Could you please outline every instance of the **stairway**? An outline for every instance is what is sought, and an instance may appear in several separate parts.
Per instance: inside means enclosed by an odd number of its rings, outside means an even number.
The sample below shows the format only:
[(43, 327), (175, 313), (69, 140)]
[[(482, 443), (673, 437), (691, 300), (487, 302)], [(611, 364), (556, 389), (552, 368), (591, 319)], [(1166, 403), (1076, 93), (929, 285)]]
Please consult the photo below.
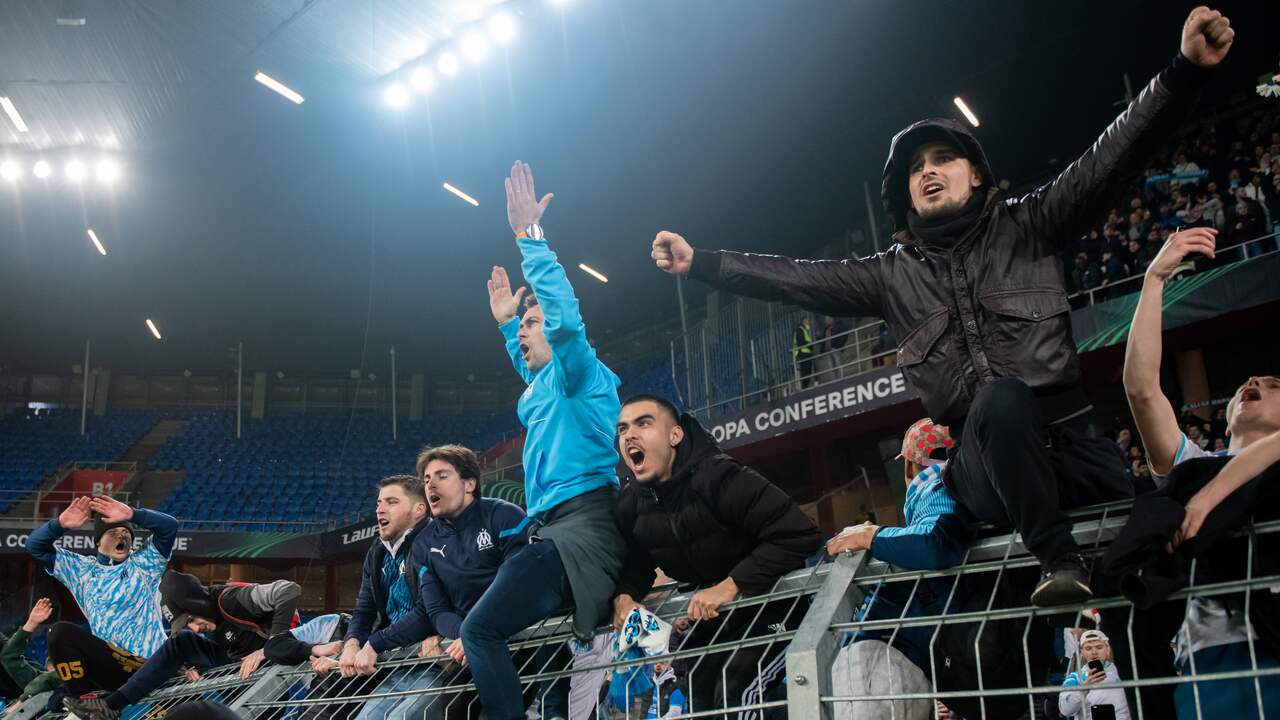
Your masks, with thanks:
[(182, 483), (185, 478), (185, 470), (175, 471), (147, 471), (138, 474), (130, 501), (133, 506), (143, 508), (155, 508), (161, 503), (171, 490)]
[(133, 445), (129, 447), (119, 459), (122, 462), (136, 462), (139, 473), (147, 469), (147, 463), (159, 448), (182, 429), (185, 421), (180, 419), (165, 419), (158, 422)]
[(137, 473), (121, 490), (129, 492), (130, 496), (129, 502), (136, 507), (153, 508), (166, 496), (172, 488), (181, 483), (185, 475), (185, 471), (152, 471), (148, 469), (148, 463), (160, 447), (182, 429), (185, 421), (180, 419), (165, 419), (158, 422), (121, 456), (121, 461), (137, 463)]

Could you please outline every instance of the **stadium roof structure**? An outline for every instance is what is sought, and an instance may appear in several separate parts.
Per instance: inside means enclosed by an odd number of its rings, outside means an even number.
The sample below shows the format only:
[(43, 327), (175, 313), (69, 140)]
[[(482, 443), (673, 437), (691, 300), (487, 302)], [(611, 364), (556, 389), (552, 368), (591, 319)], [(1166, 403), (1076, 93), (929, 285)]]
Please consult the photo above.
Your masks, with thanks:
[[(544, 224), (578, 289), (590, 331), (597, 342), (677, 312), (674, 283), (651, 267), (648, 243), (660, 228), (679, 229), (697, 245), (802, 254), (867, 221), (863, 182), (875, 193), (890, 135), (913, 119), (958, 114), (952, 99), (961, 95), (983, 121), (979, 134), (999, 174), (1014, 179), (1053, 172), (1086, 146), (1116, 112), (1127, 72), (1136, 90), (1173, 57), (1186, 7), (1154, 3), (916, 3), (567, 0), (175, 2), (171, 0), (60, 0), (0, 3), (0, 91), (21, 121), (0, 113), (0, 158), (21, 174), (0, 184), (0, 363), (12, 367), (63, 368), (80, 361), (85, 338), (94, 339), (95, 365), (150, 368), (221, 367), (228, 347), (243, 339), (250, 367), (331, 370), (365, 367), (395, 344), (401, 366), (452, 376), (508, 372), (483, 285), (491, 265), (519, 266), (503, 209), (502, 179), (515, 158), (532, 163), (540, 191), (556, 193)], [(1224, 3), (1239, 35), (1216, 93), (1245, 89), (1277, 58), (1274, 7), (1253, 1)], [(506, 44), (480, 48), (473, 38), (499, 13), (510, 13)], [(303, 96), (297, 105), (254, 78), (260, 73)], [(93, 176), (104, 158), (119, 176), (107, 186)], [(580, 262), (609, 276), (607, 286), (576, 270)], [(442, 189), (445, 181), (476, 200), (475, 206)], [(153, 319), (164, 339), (149, 334), (143, 318)]]

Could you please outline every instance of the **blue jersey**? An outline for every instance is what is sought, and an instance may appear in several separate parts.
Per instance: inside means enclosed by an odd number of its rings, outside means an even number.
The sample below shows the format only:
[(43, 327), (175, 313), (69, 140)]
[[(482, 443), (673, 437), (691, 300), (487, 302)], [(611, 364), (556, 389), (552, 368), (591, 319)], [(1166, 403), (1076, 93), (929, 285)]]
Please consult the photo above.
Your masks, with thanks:
[(148, 541), (142, 550), (131, 555), (122, 563), (115, 565), (103, 564), (93, 557), (82, 555), (57, 547), (52, 575), (67, 587), (87, 618), (93, 635), (139, 657), (148, 658), (166, 641), (167, 634), (161, 613), (159, 585), (168, 561), (156, 548), (153, 542)]
[(545, 315), (544, 332), (551, 351), (551, 361), (534, 374), (525, 364), (519, 348), (519, 317), (499, 326), (516, 370), (528, 385), (518, 403), (518, 417), (528, 431), (523, 451), (526, 503), (529, 515), (536, 518), (560, 503), (601, 487), (618, 487), (615, 427), (621, 409), (617, 391), (620, 380), (598, 357), (589, 343), (576, 298), (565, 271), (545, 242), (524, 238), (517, 241), (523, 257), (522, 270)]

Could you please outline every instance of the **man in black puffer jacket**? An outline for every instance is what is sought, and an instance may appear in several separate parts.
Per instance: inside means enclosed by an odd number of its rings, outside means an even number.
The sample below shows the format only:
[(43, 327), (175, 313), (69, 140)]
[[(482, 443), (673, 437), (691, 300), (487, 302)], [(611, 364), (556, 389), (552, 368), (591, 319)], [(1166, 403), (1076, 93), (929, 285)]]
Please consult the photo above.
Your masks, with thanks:
[[(798, 623), (804, 612), (789, 601), (767, 605), (757, 616), (756, 608), (735, 613), (722, 623), (718, 618), (721, 606), (741, 595), (752, 596), (767, 592), (782, 575), (799, 568), (822, 546), (820, 531), (785, 492), (720, 450), (708, 432), (690, 414), (681, 415), (667, 399), (640, 394), (624, 402), (618, 424), (618, 444), (625, 464), (635, 479), (619, 493), (614, 517), (627, 544), (627, 555), (614, 599), (614, 622), (619, 628), (653, 586), (656, 566), (674, 580), (703, 587), (689, 601), (688, 617), (698, 623), (686, 648), (709, 642), (714, 635), (718, 642), (765, 634)], [(755, 678), (765, 670), (781, 672), (781, 642), (708, 656), (691, 669), (691, 685), (705, 689), (691, 698), (695, 710), (737, 706), (758, 695), (770, 677)], [(704, 690), (716, 687), (710, 703)]]
[(1199, 6), (1184, 24), (1180, 52), (1084, 154), (1050, 183), (1021, 198), (998, 200), (995, 179), (979, 142), (968, 128), (950, 119), (925, 120), (910, 125), (893, 138), (883, 177), (882, 200), (894, 226), (896, 245), (868, 258), (832, 261), (695, 250), (679, 234), (663, 231), (653, 241), (652, 258), (664, 272), (694, 277), (723, 290), (835, 316), (882, 317), (900, 342), (896, 363), (920, 395), (929, 416), (948, 426), (959, 441), (951, 454), (944, 483), (973, 519), (1014, 527), (1044, 571), (1030, 599), (1038, 606), (1074, 604), (1092, 598), (1088, 569), (1071, 534), (1071, 520), (1062, 509), (1133, 496), (1122, 458), (1099, 431), (1083, 387), (1058, 254), (1065, 243), (1085, 233), (1122, 181), (1145, 168), (1145, 161), (1169, 140), (1194, 107), (1198, 91), (1230, 49), (1235, 32), (1222, 14)]

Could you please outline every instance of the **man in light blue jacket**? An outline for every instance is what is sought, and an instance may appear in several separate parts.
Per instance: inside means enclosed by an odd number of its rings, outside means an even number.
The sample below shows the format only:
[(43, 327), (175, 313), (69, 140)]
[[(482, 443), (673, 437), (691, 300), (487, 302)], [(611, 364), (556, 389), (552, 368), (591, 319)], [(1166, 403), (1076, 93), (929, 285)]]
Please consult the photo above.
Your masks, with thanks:
[[(620, 409), (617, 376), (599, 360), (588, 339), (573, 289), (554, 252), (550, 250), (539, 222), (553, 195), (537, 199), (530, 167), (517, 161), (506, 181), (508, 219), (522, 257), (521, 269), (533, 292), (527, 298), (525, 286), (513, 292), (505, 269), (495, 266), (488, 284), (490, 306), (516, 370), (528, 385), (518, 402), (518, 415), (527, 432), (523, 454), (530, 543), (505, 559), (488, 590), (466, 616), (460, 631), (477, 690), (489, 720), (514, 720), (525, 717), (520, 682), (506, 644), (510, 636), (561, 608), (574, 607), (573, 632), (582, 640), (589, 639), (595, 627), (608, 617), (608, 602), (619, 577), (625, 546), (611, 514), (618, 486), (614, 429)], [(524, 317), (516, 315), (524, 301)]]

